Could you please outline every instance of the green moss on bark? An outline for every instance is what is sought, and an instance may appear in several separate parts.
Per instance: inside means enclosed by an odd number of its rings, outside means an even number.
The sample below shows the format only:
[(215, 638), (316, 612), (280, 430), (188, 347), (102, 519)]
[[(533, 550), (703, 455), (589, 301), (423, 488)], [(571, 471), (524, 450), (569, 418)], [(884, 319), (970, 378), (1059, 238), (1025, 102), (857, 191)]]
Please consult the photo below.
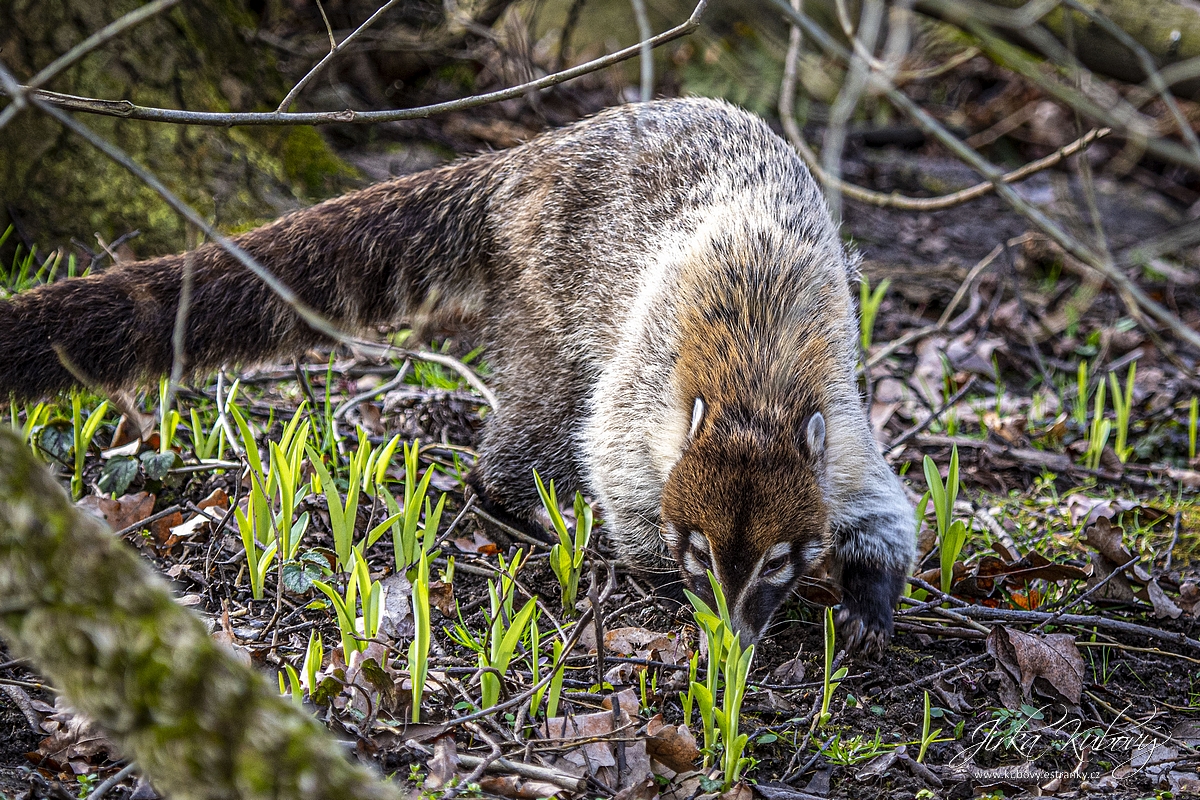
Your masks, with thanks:
[[(256, 20), (241, 0), (194, 0), (128, 31), (60, 76), (46, 88), (79, 95), (128, 100), (144, 105), (224, 111), (272, 109), (287, 89), (267, 50), (251, 42)], [(313, 130), (185, 127), (83, 115), (78, 118), (160, 177), (176, 193), (224, 230), (264, 221), (308, 202), (345, 191), (357, 177)], [(154, 192), (46, 116), (28, 109), (11, 122), (0, 139), (0, 230), (13, 217), (25, 235), (44, 246), (65, 244), (73, 237), (94, 248), (96, 232), (108, 241), (134, 228), (143, 233), (134, 244), (140, 256), (175, 251), (186, 246), (185, 225)], [(104, 24), (141, 5), (140, 0), (13, 0), (0, 4), (0, 51), (19, 78), (26, 78)]]

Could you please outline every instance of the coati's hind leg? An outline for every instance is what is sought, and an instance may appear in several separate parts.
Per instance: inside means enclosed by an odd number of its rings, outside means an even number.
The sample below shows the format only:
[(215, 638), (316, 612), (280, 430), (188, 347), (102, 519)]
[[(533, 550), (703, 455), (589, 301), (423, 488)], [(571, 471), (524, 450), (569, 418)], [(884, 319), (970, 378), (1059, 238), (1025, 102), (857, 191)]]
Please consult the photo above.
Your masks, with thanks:
[(558, 541), (537, 522), (538, 511), (542, 507), (534, 476), (534, 469), (548, 487), (553, 479), (557, 496), (561, 503), (569, 503), (579, 486), (580, 468), (570, 446), (573, 440), (569, 427), (569, 416), (547, 409), (540, 404), (525, 404), (505, 396), (501, 410), (488, 417), (481, 439), (479, 458), (467, 481), (476, 494), (476, 502), (486, 513), (504, 523), (544, 541)]

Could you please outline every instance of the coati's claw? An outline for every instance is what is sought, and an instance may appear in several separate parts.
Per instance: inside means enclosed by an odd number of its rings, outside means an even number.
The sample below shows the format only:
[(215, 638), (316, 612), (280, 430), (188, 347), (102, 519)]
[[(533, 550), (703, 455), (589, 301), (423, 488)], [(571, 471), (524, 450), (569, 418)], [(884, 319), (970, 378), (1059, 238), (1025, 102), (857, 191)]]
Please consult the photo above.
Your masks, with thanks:
[(882, 654), (893, 633), (893, 611), (904, 586), (904, 575), (876, 567), (851, 563), (844, 567), (842, 575), (843, 601), (836, 617), (836, 628), (842, 639), (843, 647), (850, 653), (876, 658)]

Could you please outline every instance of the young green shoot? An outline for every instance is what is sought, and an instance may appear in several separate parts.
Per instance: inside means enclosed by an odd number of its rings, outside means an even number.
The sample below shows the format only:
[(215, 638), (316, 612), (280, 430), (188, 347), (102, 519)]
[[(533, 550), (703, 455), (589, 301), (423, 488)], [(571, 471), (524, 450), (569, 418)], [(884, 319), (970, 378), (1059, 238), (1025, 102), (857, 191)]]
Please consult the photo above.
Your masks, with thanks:
[(412, 689), (412, 707), (411, 722), (420, 723), (420, 708), (428, 671), (428, 657), (432, 637), (429, 592), (430, 577), (429, 572), (429, 555), (423, 551), (418, 558), (415, 577), (412, 582), (411, 597), (415, 629), (413, 638), (408, 650), (408, 665)]
[(296, 706), (302, 707), (303, 703), (303, 690), (300, 675), (294, 667), (287, 663), (284, 663), (284, 670), (278, 673), (279, 688), (281, 696), (289, 697)]
[(354, 535), (360, 491), (362, 473), (354, 468), (355, 460), (351, 459), (351, 467), (349, 471), (349, 480), (344, 502), (332, 476), (322, 461), (321, 455), (309, 446), (308, 451), (309, 459), (314, 469), (319, 489), (325, 497), (330, 520), (330, 525), (338, 567), (343, 570), (351, 569), (353, 560)]
[(179, 413), (172, 407), (168, 407), (168, 403), (172, 395), (169, 379), (163, 377), (160, 381), (159, 449), (160, 454), (170, 453), (174, 440), (176, 431), (181, 420)]
[(931, 731), (931, 704), (929, 692), (925, 690), (924, 695), (924, 708), (922, 732), (919, 752), (916, 759), (917, 763), (922, 763), (930, 744), (935, 741), (937, 736), (941, 733), (941, 728)]
[(1113, 403), (1116, 416), (1116, 439), (1114, 447), (1117, 456), (1121, 463), (1125, 463), (1133, 452), (1133, 447), (1128, 444), (1128, 435), (1136, 371), (1136, 362), (1132, 362), (1129, 367), (1123, 393), (1115, 374), (1110, 372), (1108, 376), (1113, 396)]
[(861, 331), (860, 336), (861, 346), (864, 353), (868, 351), (872, 343), (874, 325), (883, 299), (890, 285), (890, 280), (884, 279), (872, 292), (869, 279), (864, 275), (860, 284), (860, 319)]
[(506, 672), (520, 642), (531, 623), (537, 602), (531, 597), (514, 616), (512, 609), (515, 590), (515, 575), (521, 564), (521, 550), (514, 558), (508, 581), (501, 577), (500, 588), (494, 581), (488, 580), (488, 593), (491, 615), (486, 645), (480, 652), (480, 666), (484, 668), (481, 678), (481, 708), (486, 709), (498, 705), (501, 688), (501, 678)]
[(234, 510), (246, 555), (246, 567), (251, 587), (253, 600), (262, 600), (265, 578), (278, 551), (278, 541), (271, 541), (260, 553), (259, 548), (262, 534), (259, 533), (264, 520), (269, 519), (268, 501), (261, 490), (253, 485), (248, 495), (246, 513), (238, 506)]
[[(717, 606), (716, 613), (700, 598), (686, 589), (685, 594), (693, 607), (693, 616), (705, 639), (708, 658), (705, 682), (690, 681), (690, 692), (698, 708), (704, 730), (705, 767), (709, 766), (719, 751), (723, 789), (727, 790), (740, 779), (742, 773), (751, 760), (743, 755), (749, 736), (740, 732), (740, 714), (755, 646), (742, 647), (739, 634), (734, 634), (726, 599), (718, 582), (710, 570), (708, 576)], [(717, 694), (723, 689), (721, 704), (717, 704)]]
[(72, 416), (74, 443), (73, 448), (74, 468), (71, 480), (71, 489), (74, 500), (81, 499), (84, 493), (83, 472), (87, 453), (96, 432), (103, 420), (108, 408), (108, 402), (104, 401), (90, 413), (86, 421), (82, 421), (82, 400), (77, 393), (72, 398)]
[[(380, 489), (391, 516), (367, 535), (367, 546), (373, 544), (389, 526), (392, 531), (394, 558), (397, 572), (411, 573), (422, 553), (428, 553), (434, 542), (445, 502), (445, 494), (441, 495), (435, 506), (427, 496), (434, 469), (429, 467), (421, 479), (417, 480), (419, 445), (415, 440), (411, 445), (403, 445), (403, 454), (405, 463), (404, 504), (400, 505), (390, 492)], [(385, 467), (377, 470), (376, 483), (382, 488), (382, 474), (386, 471)], [(422, 510), (425, 518), (422, 524)]]
[(1080, 360), (1077, 369), (1077, 389), (1073, 405), (1073, 416), (1080, 429), (1086, 428), (1088, 423), (1088, 387), (1089, 383), (1088, 366), (1086, 360)]
[(847, 668), (843, 666), (834, 671), (833, 666), (836, 636), (832, 608), (826, 607), (824, 624), (824, 660), (823, 689), (821, 710), (815, 721), (815, 729), (823, 729), (830, 720), (832, 715), (829, 709), (833, 693), (848, 673)]
[(1189, 455), (1189, 461), (1195, 461), (1197, 454), (1197, 439), (1198, 423), (1200, 423), (1200, 398), (1194, 397), (1190, 401), (1189, 412), (1188, 433)]
[[(314, 585), (328, 597), (334, 608), (342, 643), (344, 657), (348, 663), (353, 652), (366, 650), (368, 641), (377, 635), (383, 612), (382, 597), (383, 592), (380, 581), (370, 581), (369, 568), (359, 549), (352, 547), (352, 565), (344, 596), (340, 595), (329, 585), (321, 581), (314, 581)], [(361, 610), (361, 616), (356, 615), (356, 602)]]
[(575, 523), (574, 537), (569, 534), (558, 503), (553, 479), (547, 488), (535, 469), (534, 477), (542, 503), (550, 518), (560, 541), (552, 547), (550, 557), (551, 566), (560, 584), (562, 607), (565, 614), (572, 617), (576, 612), (576, 604), (580, 574), (593, 525), (593, 512), (580, 493), (576, 492), (574, 501)]
[(215, 458), (219, 460), (223, 457), (225, 442), (224, 428), (216, 421), (207, 435), (204, 431), (198, 410), (194, 407), (189, 410), (193, 454), (202, 462)]
[(953, 449), (946, 481), (944, 485), (936, 465), (931, 457), (925, 456), (923, 466), (931, 501), (934, 506), (937, 524), (941, 573), (941, 590), (948, 595), (953, 585), (954, 568), (967, 538), (968, 528), (964, 521), (955, 519), (953, 512), (959, 489), (959, 457), (956, 445)]
[(1085, 466), (1093, 471), (1099, 469), (1102, 455), (1110, 435), (1112, 425), (1111, 421), (1105, 419), (1106, 399), (1106, 384), (1102, 381), (1097, 384), (1094, 402), (1094, 410), (1088, 434), (1087, 447), (1084, 457)]

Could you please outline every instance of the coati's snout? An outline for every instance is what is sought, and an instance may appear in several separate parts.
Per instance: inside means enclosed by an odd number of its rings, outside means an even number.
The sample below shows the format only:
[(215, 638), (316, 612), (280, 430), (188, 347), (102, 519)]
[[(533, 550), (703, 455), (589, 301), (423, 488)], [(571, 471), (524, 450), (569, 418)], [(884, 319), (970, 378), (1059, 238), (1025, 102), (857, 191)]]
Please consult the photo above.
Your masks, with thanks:
[(822, 558), (828, 543), (827, 509), (824, 493), (824, 417), (814, 411), (798, 426), (799, 434), (782, 436), (773, 428), (780, 424), (778, 417), (764, 418), (742, 409), (708, 408), (697, 398), (687, 447), (669, 475), (662, 494), (662, 535), (680, 571), (683, 586), (712, 605), (714, 600), (707, 576), (711, 569), (724, 592), (733, 624), (745, 643), (756, 641), (802, 577)]

